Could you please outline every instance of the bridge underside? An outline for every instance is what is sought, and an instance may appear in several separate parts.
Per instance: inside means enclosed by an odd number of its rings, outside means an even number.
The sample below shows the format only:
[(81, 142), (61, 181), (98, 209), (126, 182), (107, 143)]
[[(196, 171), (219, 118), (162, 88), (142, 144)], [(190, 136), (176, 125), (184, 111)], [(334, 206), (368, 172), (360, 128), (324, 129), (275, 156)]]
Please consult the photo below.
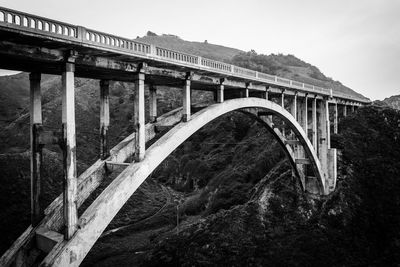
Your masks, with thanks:
[[(75, 67), (75, 77), (107, 80), (111, 80), (131, 82), (135, 80), (134, 76), (137, 72), (142, 71), (146, 74), (146, 82), (153, 85), (174, 86), (181, 86), (186, 77), (188, 72), (195, 71), (192, 75), (192, 89), (214, 91), (216, 85), (220, 85), (220, 79), (227, 76), (208, 71), (204, 71), (188, 67), (162, 61), (149, 59), (145, 57), (136, 56), (100, 49), (98, 47), (72, 42), (68, 45), (55, 39), (45, 40), (36, 36), (22, 36), (16, 32), (13, 31), (0, 34), (0, 68), (19, 71), (44, 73), (57, 75), (61, 75), (65, 70), (65, 64), (68, 59), (73, 60)], [(236, 78), (232, 77), (224, 82), (227, 89), (241, 88), (245, 87), (246, 79)], [(264, 91), (266, 90), (255, 83), (251, 85), (251, 90)]]

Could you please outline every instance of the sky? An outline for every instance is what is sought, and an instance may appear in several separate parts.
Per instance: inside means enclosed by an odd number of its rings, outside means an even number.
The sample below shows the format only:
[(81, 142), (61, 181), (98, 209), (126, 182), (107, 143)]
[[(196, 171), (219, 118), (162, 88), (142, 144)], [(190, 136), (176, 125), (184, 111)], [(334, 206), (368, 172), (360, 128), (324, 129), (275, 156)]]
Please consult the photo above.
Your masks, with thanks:
[(64, 1), (46, 0), (0, 0), (0, 6), (18, 10), (129, 38), (145, 35), (148, 30), (160, 34), (165, 33), (177, 35), (183, 39), (191, 41), (202, 41), (236, 48), (246, 51), (253, 49), (260, 54), (268, 54), (275, 53), (292, 54), (301, 59), (318, 67), (325, 75), (341, 82), (345, 85), (373, 100), (400, 94), (400, 0), (245, 0), (200, 0), (196, 1), (186, 0), (69, 0)]

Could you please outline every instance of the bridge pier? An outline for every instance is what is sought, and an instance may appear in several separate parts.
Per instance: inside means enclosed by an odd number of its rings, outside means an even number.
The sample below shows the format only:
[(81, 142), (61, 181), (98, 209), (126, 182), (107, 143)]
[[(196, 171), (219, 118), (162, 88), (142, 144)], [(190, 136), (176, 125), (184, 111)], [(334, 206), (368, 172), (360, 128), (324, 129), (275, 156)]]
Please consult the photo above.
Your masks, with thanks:
[(294, 118), (295, 118), (296, 122), (298, 118), (297, 117), (297, 93), (296, 91), (294, 97), (293, 95), (293, 100), (291, 104), (291, 113)]
[[(270, 88), (266, 87), (265, 95), (265, 99), (268, 101), (270, 100), (269, 97), (270, 97), (269, 93), (269, 89)], [(270, 123), (273, 123), (273, 117), (272, 115), (268, 115), (267, 117)]]
[(267, 100), (268, 100), (268, 86), (266, 86), (265, 89), (266, 90), (262, 92), (262, 94), (261, 98), (263, 98)]
[(306, 136), (308, 136), (308, 94), (305, 94), (303, 105), (304, 106), (300, 109), (304, 111), (302, 113), (303, 117), (302, 120), (303, 124), (303, 128), (305, 132)]
[(330, 130), (329, 107), (329, 103), (328, 99), (323, 99), (320, 104), (319, 129), (320, 134), (319, 138), (318, 149), (318, 156), (320, 160), (322, 172), (325, 177), (326, 184), (325, 193), (328, 193), (334, 190), (336, 182), (337, 174), (336, 170), (337, 164), (337, 150), (330, 147)]
[[(302, 128), (303, 128), (306, 137), (308, 138), (307, 133), (307, 111), (308, 113), (307, 106), (307, 95), (305, 95), (303, 99), (298, 99), (297, 104), (297, 120)], [(307, 167), (306, 164), (302, 164), (298, 167), (300, 175), (300, 177), (304, 188), (306, 186), (306, 182), (305, 179), (307, 171)], [(301, 144), (297, 146), (297, 158), (300, 159), (304, 159), (306, 158), (306, 154), (303, 146)]]
[(109, 108), (109, 81), (107, 80), (101, 80), (100, 83), (100, 158), (104, 160), (105, 159), (110, 155), (108, 145), (108, 128), (110, 123)]
[(142, 161), (145, 155), (145, 105), (144, 86), (145, 74), (141, 71), (134, 76), (135, 86), (136, 93), (135, 91), (134, 108), (134, 114), (135, 136), (135, 161)]
[(318, 137), (318, 157), (320, 158), (321, 164), (321, 168), (324, 170), (328, 169), (327, 168), (327, 152), (329, 141), (328, 142), (329, 136), (328, 138), (329, 132), (329, 120), (328, 103), (325, 99), (320, 102), (319, 109), (319, 121), (318, 125), (319, 127), (318, 131), (320, 134)]
[(154, 85), (150, 85), (149, 90), (149, 112), (150, 122), (156, 122), (157, 120), (157, 90), (155, 86)]
[(74, 78), (75, 64), (70, 61), (65, 64), (65, 70), (62, 75), (62, 121), (63, 143), (63, 158), (64, 180), (63, 202), (64, 214), (65, 232), (64, 237), (68, 240), (71, 238), (77, 229), (77, 223), (78, 219), (76, 202), (77, 204), (77, 181), (76, 158), (76, 145), (75, 122), (75, 95)]
[(184, 122), (186, 122), (190, 120), (191, 114), (191, 74), (187, 74), (187, 76), (184, 82), (183, 91), (183, 113), (182, 118)]
[(216, 101), (217, 103), (221, 103), (224, 102), (224, 81), (225, 80), (221, 79), (216, 92)]
[[(295, 94), (292, 99), (290, 110), (291, 115), (295, 118), (296, 121), (298, 121), (297, 112), (297, 92), (295, 92)], [(295, 144), (293, 148), (293, 149), (295, 156), (295, 157), (299, 157), (299, 149), (298, 145)], [(291, 129), (289, 132), (290, 139), (293, 139), (294, 137), (294, 133)]]
[(334, 134), (337, 134), (338, 132), (338, 105), (336, 101), (334, 104), (334, 122), (333, 120), (334, 126)]
[(318, 97), (314, 96), (312, 104), (312, 144), (314, 148), (314, 149), (317, 153), (317, 98)]
[(41, 73), (32, 72), (29, 77), (30, 79), (30, 135), (31, 157), (30, 163), (31, 181), (31, 223), (34, 227), (38, 224), (43, 217), (43, 207), (41, 207), (41, 198), (42, 184), (41, 177), (42, 155), (42, 147), (39, 143), (39, 130), (42, 125), (42, 112), (41, 89), (40, 83), (41, 79)]
[[(282, 107), (283, 108), (285, 109), (285, 97), (284, 92), (285, 90), (284, 89), (281, 91), (280, 104)], [(285, 136), (285, 125), (283, 121), (282, 123), (282, 127), (281, 132), (283, 136), (284, 138)]]
[(244, 97), (248, 98), (249, 96), (249, 88), (251, 85), (251, 83), (246, 83), (246, 88), (244, 90)]

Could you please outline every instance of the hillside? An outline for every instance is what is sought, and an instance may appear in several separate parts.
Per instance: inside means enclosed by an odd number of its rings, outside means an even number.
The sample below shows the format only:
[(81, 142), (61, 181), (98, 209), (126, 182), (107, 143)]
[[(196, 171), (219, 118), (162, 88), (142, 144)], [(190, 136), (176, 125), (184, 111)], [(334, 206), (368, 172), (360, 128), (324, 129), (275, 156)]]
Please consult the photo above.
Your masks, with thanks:
[(219, 266), (223, 265), (234, 266), (398, 266), (400, 262), (400, 201), (398, 196), (400, 191), (400, 129), (398, 125), (400, 118), (400, 112), (392, 109), (384, 109), (376, 107), (366, 107), (360, 109), (356, 114), (349, 116), (340, 123), (342, 145), (343, 149), (339, 164), (347, 167), (345, 172), (340, 175), (338, 186), (334, 193), (325, 198), (315, 199), (302, 195), (284, 162), (277, 163), (257, 184), (251, 197), (243, 204), (225, 210), (221, 210), (183, 228), (178, 234), (174, 232), (161, 238), (156, 238), (151, 251), (144, 260), (146, 266)]
[(140, 37), (135, 40), (142, 42), (149, 43), (177, 51), (187, 53), (220, 61), (228, 63), (231, 63), (231, 59), (236, 55), (242, 52), (241, 50), (237, 49), (209, 43), (203, 42), (195, 42), (187, 41), (182, 39), (177, 36), (168, 34), (158, 35), (149, 31), (146, 36)]
[(380, 106), (384, 106), (391, 107), (391, 108), (400, 110), (400, 95), (396, 95), (389, 97), (382, 100), (377, 100), (373, 102), (376, 105)]
[(280, 76), (298, 81), (315, 85), (326, 88), (331, 88), (335, 91), (367, 99), (363, 96), (355, 91), (332, 79), (326, 76), (316, 67), (299, 59), (293, 55), (273, 54), (268, 55), (258, 54), (254, 51), (245, 52), (237, 49), (227, 47), (204, 42), (194, 42), (183, 40), (177, 36), (168, 34), (158, 35), (149, 31), (147, 35), (136, 39), (136, 40), (157, 45), (174, 50), (188, 53), (216, 60), (267, 73)]

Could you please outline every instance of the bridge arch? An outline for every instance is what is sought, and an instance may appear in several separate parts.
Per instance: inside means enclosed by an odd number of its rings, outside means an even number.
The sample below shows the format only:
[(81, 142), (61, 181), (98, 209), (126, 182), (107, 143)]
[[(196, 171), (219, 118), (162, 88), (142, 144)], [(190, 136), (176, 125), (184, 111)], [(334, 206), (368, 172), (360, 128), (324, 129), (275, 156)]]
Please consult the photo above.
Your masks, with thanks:
[(310, 160), (316, 177), (319, 183), (320, 192), (324, 194), (325, 182), (319, 161), (311, 144), (302, 128), (292, 115), (281, 106), (265, 99), (251, 97), (228, 100), (222, 103), (214, 104), (192, 115), (190, 121), (180, 123), (164, 135), (150, 147), (147, 149), (143, 160), (127, 167), (97, 198), (86, 210), (79, 219), (78, 229), (71, 239), (63, 241), (49, 253), (42, 264), (46, 266), (78, 266), (107, 226), (130, 197), (145, 180), (162, 162), (171, 153), (188, 138), (209, 122), (229, 112), (242, 109), (254, 108), (263, 109), (281, 118), (292, 130), (303, 146), (306, 154)]

